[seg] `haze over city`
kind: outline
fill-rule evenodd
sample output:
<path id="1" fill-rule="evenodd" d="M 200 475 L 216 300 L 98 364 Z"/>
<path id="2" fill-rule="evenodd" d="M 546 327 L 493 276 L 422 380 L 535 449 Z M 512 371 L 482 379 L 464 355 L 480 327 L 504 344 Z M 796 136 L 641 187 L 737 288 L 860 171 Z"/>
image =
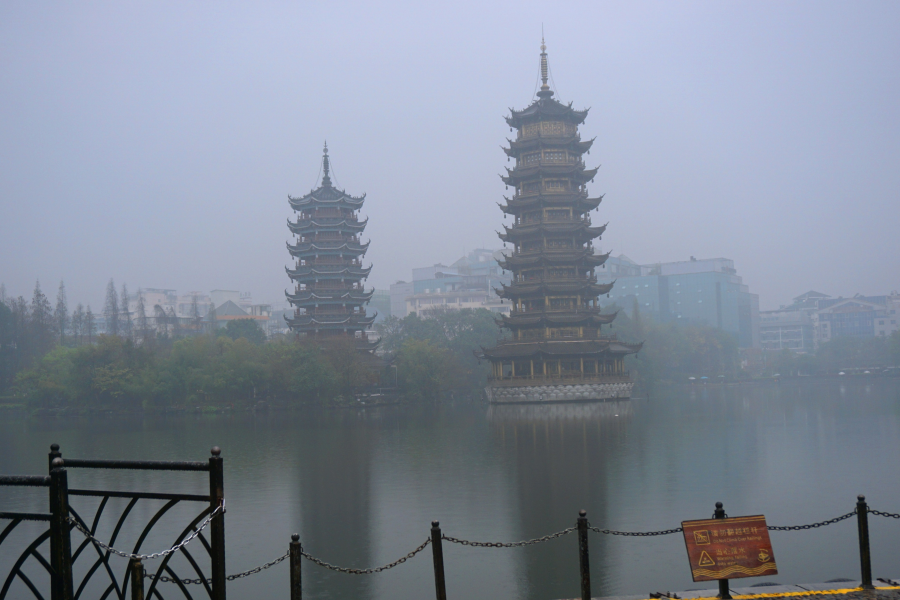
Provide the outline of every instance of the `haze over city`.
<path id="1" fill-rule="evenodd" d="M 410 277 L 412 267 L 451 262 L 476 247 L 499 248 L 504 186 L 498 176 L 510 165 L 500 147 L 511 133 L 502 116 L 532 102 L 543 27 L 556 98 L 591 109 L 581 135 L 598 138 L 586 162 L 601 169 L 589 192 L 607 195 L 595 220 L 610 225 L 598 247 L 643 263 L 729 257 L 765 310 L 812 288 L 831 295 L 881 294 L 897 287 L 900 160 L 900 7 L 890 2 L 572 3 L 562 19 L 544 3 L 365 4 L 126 4 L 97 2 L 88 4 L 5 3 L 0 10 L 0 276 L 9 294 L 28 297 L 38 277 L 49 294 L 63 278 L 71 300 L 102 306 L 105 282 L 182 290 L 233 289 L 251 291 L 259 301 L 282 302 L 287 279 L 287 195 L 302 196 L 317 184 L 323 141 L 328 140 L 336 185 L 355 195 L 366 193 L 369 285 L 381 288 Z"/>

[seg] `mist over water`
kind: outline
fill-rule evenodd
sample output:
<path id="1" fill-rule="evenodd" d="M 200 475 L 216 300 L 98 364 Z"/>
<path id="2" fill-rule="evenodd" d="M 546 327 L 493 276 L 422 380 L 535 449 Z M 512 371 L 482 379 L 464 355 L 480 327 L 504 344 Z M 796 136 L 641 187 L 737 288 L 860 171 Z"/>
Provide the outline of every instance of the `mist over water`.
<path id="1" fill-rule="evenodd" d="M 679 526 L 682 520 L 708 518 L 719 500 L 730 516 L 765 513 L 770 525 L 801 525 L 850 513 L 860 492 L 874 509 L 896 512 L 900 477 L 894 456 L 900 451 L 897 381 L 866 383 L 809 382 L 739 387 L 700 386 L 664 388 L 630 402 L 559 406 L 490 406 L 460 403 L 401 410 L 393 408 L 215 416 L 122 417 L 48 420 L 5 418 L 0 425 L 0 473 L 44 473 L 50 443 L 60 442 L 64 456 L 121 459 L 204 460 L 213 444 L 222 446 L 225 463 L 227 572 L 249 569 L 285 553 L 292 532 L 299 532 L 305 550 L 333 564 L 363 568 L 394 561 L 424 541 L 435 518 L 448 536 L 479 541 L 513 541 L 541 536 L 573 525 L 578 509 L 585 508 L 593 526 L 628 531 L 662 530 Z M 575 535 L 523 549 L 470 548 L 444 542 L 448 596 L 474 598 L 521 597 L 537 600 L 575 597 L 578 592 L 578 567 Z M 647 538 L 590 536 L 594 595 L 633 594 L 711 586 L 692 583 L 681 535 Z M 770 534 L 780 574 L 765 580 L 796 584 L 858 575 L 858 547 L 853 519 L 816 530 Z M 434 593 L 430 548 L 396 569 L 368 577 L 334 574 L 304 561 L 304 597 L 411 598 Z M 70 486 L 203 493 L 206 483 L 203 476 L 70 471 Z M 870 516 L 874 577 L 895 577 L 899 545 L 895 520 Z M 288 568 L 281 564 L 260 575 L 228 584 L 230 596 L 287 594 Z M 2 488 L 0 502 L 5 510 L 43 510 L 44 497 L 23 495 Z M 165 548 L 179 529 L 176 516 L 145 544 L 148 551 Z M 122 539 L 138 532 L 129 524 Z M 749 585 L 762 579 L 747 579 L 736 583 Z"/>

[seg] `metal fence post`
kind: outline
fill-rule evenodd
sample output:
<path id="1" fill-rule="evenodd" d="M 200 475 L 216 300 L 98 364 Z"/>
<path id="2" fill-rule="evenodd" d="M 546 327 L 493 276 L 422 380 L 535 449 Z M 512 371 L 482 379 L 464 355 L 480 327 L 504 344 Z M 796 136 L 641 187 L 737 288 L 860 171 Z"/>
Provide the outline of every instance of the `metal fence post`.
<path id="1" fill-rule="evenodd" d="M 54 459 L 61 458 L 62 454 L 61 453 L 59 444 L 54 443 L 50 445 L 51 450 L 48 456 L 48 461 L 49 471 L 52 471 L 53 467 L 52 464 Z"/>
<path id="2" fill-rule="evenodd" d="M 591 600 L 590 568 L 588 541 L 588 522 L 585 510 L 580 510 L 577 522 L 580 570 L 581 590 L 581 596 L 582 600 Z"/>
<path id="3" fill-rule="evenodd" d="M 50 525 L 51 567 L 53 571 L 51 582 L 51 600 L 71 600 L 73 596 L 73 583 L 71 545 L 70 537 L 67 475 L 62 458 L 57 457 L 52 460 L 50 475 L 50 496 L 49 500 L 51 517 Z"/>
<path id="4" fill-rule="evenodd" d="M 863 589 L 874 589 L 872 582 L 872 575 L 868 523 L 868 506 L 864 495 L 858 495 L 858 499 L 856 507 L 858 522 L 858 530 L 861 566 L 861 580 Z"/>
<path id="5" fill-rule="evenodd" d="M 132 587 L 131 594 L 131 600 L 145 600 L 144 589 L 144 578 L 145 574 L 142 562 L 138 559 L 130 559 L 131 583 Z"/>
<path id="6" fill-rule="evenodd" d="M 447 596 L 446 593 L 444 569 L 442 549 L 442 534 L 438 521 L 432 521 L 431 536 L 431 541 L 433 552 L 433 556 L 436 596 L 436 600 L 446 600 Z"/>
<path id="7" fill-rule="evenodd" d="M 210 521 L 210 537 L 212 593 L 212 600 L 226 600 L 226 594 L 224 512 L 220 512 Z M 216 446 L 211 449 L 211 455 L 209 459 L 210 505 L 210 511 L 215 510 L 224 504 L 224 491 L 223 460 L 220 455 L 222 450 Z"/>
<path id="8" fill-rule="evenodd" d="M 732 600 L 729 589 L 729 579 L 718 579 L 719 589 L 719 593 L 717 597 L 723 600 Z M 724 510 L 722 502 L 716 502 L 715 506 L 714 519 L 721 519 L 728 518 Z"/>
<path id="9" fill-rule="evenodd" d="M 294 533 L 291 537 L 291 541 L 289 545 L 290 575 L 290 600 L 302 600 L 302 596 L 301 557 L 302 547 L 299 541 L 299 534 Z"/>

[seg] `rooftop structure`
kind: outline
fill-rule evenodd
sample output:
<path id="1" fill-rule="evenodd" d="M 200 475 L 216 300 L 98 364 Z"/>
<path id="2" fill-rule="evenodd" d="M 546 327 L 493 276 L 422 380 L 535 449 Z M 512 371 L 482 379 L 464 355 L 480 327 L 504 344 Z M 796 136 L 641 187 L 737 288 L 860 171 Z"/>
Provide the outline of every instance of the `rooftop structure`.
<path id="1" fill-rule="evenodd" d="M 577 131 L 589 112 L 555 101 L 549 86 L 546 48 L 542 41 L 540 58 L 542 85 L 535 101 L 523 111 L 512 110 L 506 122 L 518 132 L 504 152 L 516 163 L 501 179 L 516 191 L 500 208 L 513 219 L 512 227 L 504 226 L 500 239 L 513 245 L 513 252 L 500 261 L 500 267 L 512 272 L 511 283 L 502 285 L 497 294 L 511 302 L 511 314 L 502 316 L 502 324 L 512 332 L 511 339 L 482 352 L 492 365 L 492 376 L 486 391 L 490 402 L 587 401 L 630 397 L 632 382 L 624 368 L 624 356 L 638 351 L 642 345 L 621 342 L 611 335 L 603 335 L 602 326 L 611 324 L 616 314 L 602 314 L 597 297 L 611 291 L 613 283 L 598 283 L 593 270 L 604 263 L 609 255 L 594 254 L 593 241 L 601 236 L 607 225 L 593 225 L 589 212 L 598 208 L 603 197 L 590 198 L 586 186 L 597 175 L 597 168 L 586 168 L 582 158 L 594 141 L 583 141 Z"/>
<path id="2" fill-rule="evenodd" d="M 358 211 L 362 208 L 365 196 L 353 197 L 332 185 L 327 144 L 325 145 L 322 162 L 323 175 L 320 187 L 299 198 L 289 197 L 290 206 L 298 216 L 294 221 L 288 221 L 288 228 L 296 238 L 295 244 L 288 243 L 287 248 L 296 261 L 294 269 L 286 268 L 287 274 L 295 284 L 294 293 L 285 293 L 289 302 L 295 309 L 294 316 L 286 319 L 291 329 L 301 336 L 322 339 L 337 336 L 353 336 L 360 339 L 360 346 L 364 348 L 375 347 L 367 342 L 365 331 L 375 321 L 375 316 L 367 316 L 364 306 L 373 296 L 373 291 L 366 292 L 362 283 L 373 267 L 363 267 L 361 260 L 368 248 L 368 243 L 362 243 L 359 239 L 368 221 L 359 221 Z"/>
<path id="3" fill-rule="evenodd" d="M 413 282 L 397 282 L 391 286 L 392 315 L 401 318 L 413 312 L 424 314 L 436 310 L 472 309 L 483 308 L 496 313 L 509 313 L 510 303 L 503 304 L 495 289 L 510 281 L 510 277 L 500 267 L 498 261 L 503 260 L 503 251 L 479 248 L 469 252 L 449 266 L 441 264 L 412 269 Z"/>

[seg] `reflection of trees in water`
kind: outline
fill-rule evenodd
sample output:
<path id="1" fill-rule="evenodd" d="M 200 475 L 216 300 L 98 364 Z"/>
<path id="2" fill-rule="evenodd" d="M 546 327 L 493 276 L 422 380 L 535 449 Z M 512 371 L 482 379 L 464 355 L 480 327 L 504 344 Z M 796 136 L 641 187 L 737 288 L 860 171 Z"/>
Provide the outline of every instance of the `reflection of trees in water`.
<path id="1" fill-rule="evenodd" d="M 302 543 L 304 550 L 332 564 L 362 568 L 370 567 L 372 558 L 370 531 L 371 450 L 376 430 L 365 422 L 366 414 L 355 411 L 336 411 L 320 415 L 313 427 L 307 426 L 298 431 L 297 452 L 315 456 L 317 460 L 298 460 L 300 509 L 302 516 Z M 371 577 L 363 576 L 358 577 L 326 570 L 303 561 L 304 598 L 344 597 L 360 599 L 371 598 Z"/>
<path id="2" fill-rule="evenodd" d="M 607 469 L 610 459 L 620 448 L 633 412 L 630 400 L 618 402 L 547 405 L 492 405 L 487 412 L 495 438 L 505 451 L 516 458 L 519 489 L 519 515 L 522 538 L 534 538 L 574 525 L 580 508 L 586 509 L 593 524 L 602 525 L 607 518 Z M 528 581 L 527 597 L 539 599 L 576 597 L 579 593 L 577 534 L 573 533 L 560 539 L 529 547 L 522 552 L 519 568 L 522 578 Z M 598 536 L 591 533 L 592 595 L 602 596 L 608 577 L 604 560 L 605 542 Z"/>

